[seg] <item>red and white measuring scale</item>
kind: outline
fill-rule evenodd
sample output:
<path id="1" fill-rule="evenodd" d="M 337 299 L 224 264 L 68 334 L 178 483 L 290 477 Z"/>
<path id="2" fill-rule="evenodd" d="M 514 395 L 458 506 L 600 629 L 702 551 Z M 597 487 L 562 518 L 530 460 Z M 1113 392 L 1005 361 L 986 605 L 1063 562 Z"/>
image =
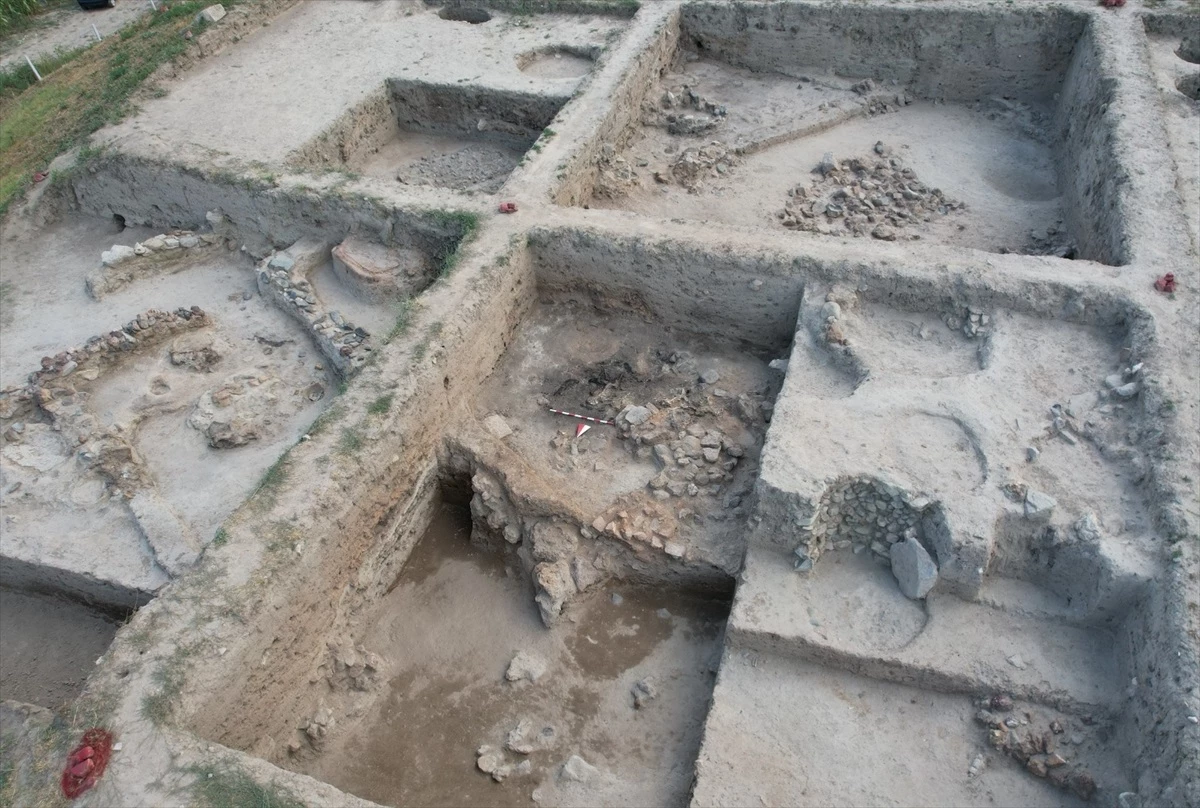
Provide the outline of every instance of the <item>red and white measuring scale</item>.
<path id="1" fill-rule="evenodd" d="M 553 413 L 570 417 L 597 424 L 606 425 L 615 425 L 612 420 L 601 419 L 548 407 L 548 410 Z M 591 428 L 590 424 L 582 423 L 576 425 L 575 438 L 579 437 Z"/>

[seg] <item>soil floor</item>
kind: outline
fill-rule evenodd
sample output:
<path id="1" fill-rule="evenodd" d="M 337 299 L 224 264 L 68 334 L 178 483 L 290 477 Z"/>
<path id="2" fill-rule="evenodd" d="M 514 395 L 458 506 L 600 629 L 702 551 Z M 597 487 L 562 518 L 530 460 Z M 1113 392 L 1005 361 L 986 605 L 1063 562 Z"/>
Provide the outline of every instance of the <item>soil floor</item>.
<path id="1" fill-rule="evenodd" d="M 11 700 L 30 703 L 51 709 L 61 708 L 77 697 L 97 660 L 107 649 L 120 625 L 117 621 L 74 602 L 48 596 L 36 595 L 0 588 L 0 701 Z"/>
<path id="2" fill-rule="evenodd" d="M 1034 252 L 1033 233 L 1061 222 L 1062 204 L 1057 185 L 1054 150 L 1044 134 L 1047 111 L 1012 102 L 990 101 L 969 106 L 917 100 L 890 113 L 870 114 L 865 99 L 848 90 L 849 80 L 814 73 L 801 82 L 789 75 L 757 73 L 706 60 L 687 63 L 681 72 L 669 74 L 649 97 L 654 104 L 669 90 L 687 86 L 708 102 L 725 106 L 728 112 L 715 129 L 696 136 L 671 135 L 662 126 L 645 126 L 622 155 L 638 176 L 640 185 L 619 199 L 592 199 L 591 206 L 624 209 L 651 216 L 783 229 L 779 219 L 793 187 L 815 181 L 814 170 L 827 152 L 837 161 L 873 157 L 875 144 L 882 141 L 924 184 L 967 206 L 924 224 L 904 229 L 899 236 L 1001 252 Z M 749 152 L 723 172 L 709 176 L 695 189 L 654 180 L 656 171 L 670 177 L 672 164 L 687 147 L 704 146 L 714 141 Z M 841 233 L 840 220 L 832 220 L 834 235 Z M 674 112 L 695 115 L 695 110 L 685 108 Z"/>
<path id="3" fill-rule="evenodd" d="M 683 592 L 620 587 L 601 592 L 572 610 L 572 619 L 547 630 L 540 621 L 527 578 L 506 567 L 505 557 L 470 544 L 470 521 L 464 509 L 443 505 L 392 589 L 365 621 L 359 642 L 387 660 L 388 679 L 384 689 L 341 724 L 335 743 L 303 771 L 353 793 L 389 805 L 529 805 L 531 801 L 560 805 L 686 805 L 693 767 L 718 661 L 728 602 Z M 507 734 L 525 720 L 534 735 L 551 726 L 553 739 L 527 756 L 503 751 L 508 762 L 531 761 L 532 771 L 498 783 L 476 768 L 477 750 L 485 744 L 503 750 Z M 536 681 L 506 682 L 505 671 L 517 651 L 544 659 L 547 671 Z M 583 783 L 560 776 L 560 768 L 574 754 L 599 770 Z M 631 692 L 636 682 L 650 679 L 658 696 L 636 710 Z"/>

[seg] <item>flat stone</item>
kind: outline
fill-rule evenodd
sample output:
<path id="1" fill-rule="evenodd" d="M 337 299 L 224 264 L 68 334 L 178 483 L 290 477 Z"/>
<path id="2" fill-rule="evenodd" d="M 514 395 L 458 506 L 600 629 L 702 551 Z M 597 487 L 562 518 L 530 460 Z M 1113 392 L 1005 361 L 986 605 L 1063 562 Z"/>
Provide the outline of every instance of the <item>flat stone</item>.
<path id="1" fill-rule="evenodd" d="M 517 653 L 511 661 L 505 675 L 506 679 L 511 682 L 526 680 L 536 683 L 546 671 L 546 662 L 540 658 L 522 651 Z"/>
<path id="2" fill-rule="evenodd" d="M 512 434 L 513 431 L 502 416 L 494 413 L 486 417 L 483 422 L 484 427 L 495 439 L 502 439 Z"/>
<path id="3" fill-rule="evenodd" d="M 1047 494 L 1031 488 L 1027 490 L 1024 502 L 1024 513 L 1026 518 L 1035 521 L 1048 521 L 1057 503 L 1055 499 Z"/>
<path id="4" fill-rule="evenodd" d="M 631 406 L 625 410 L 623 417 L 630 424 L 635 426 L 645 423 L 650 417 L 652 413 L 648 408 L 640 406 Z"/>
<path id="5" fill-rule="evenodd" d="M 596 768 L 577 755 L 572 755 L 563 766 L 560 774 L 561 778 L 568 781 L 584 783 L 588 782 L 597 776 L 600 772 Z"/>
<path id="6" fill-rule="evenodd" d="M 197 18 L 212 23 L 222 19 L 226 14 L 225 8 L 220 4 L 214 4 L 200 11 Z"/>
<path id="7" fill-rule="evenodd" d="M 911 599 L 923 599 L 936 583 L 938 575 L 937 566 L 923 546 L 916 539 L 909 537 L 890 546 L 889 553 L 892 571 L 899 584 L 901 591 Z"/>
<path id="8" fill-rule="evenodd" d="M 121 245 L 112 245 L 114 246 L 110 249 L 101 253 L 101 262 L 106 266 L 114 266 L 135 256 L 137 251 L 132 247 Z"/>

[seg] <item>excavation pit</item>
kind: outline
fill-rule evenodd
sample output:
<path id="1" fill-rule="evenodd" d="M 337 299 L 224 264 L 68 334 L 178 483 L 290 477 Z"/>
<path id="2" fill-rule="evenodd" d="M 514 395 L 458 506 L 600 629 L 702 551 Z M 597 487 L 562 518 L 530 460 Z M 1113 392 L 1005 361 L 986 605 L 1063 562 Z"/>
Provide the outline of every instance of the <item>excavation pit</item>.
<path id="1" fill-rule="evenodd" d="M 64 708 L 82 691 L 86 678 L 94 669 L 97 659 L 105 653 L 125 615 L 117 611 L 104 612 L 62 597 L 0 587 L 0 634 L 3 638 L 3 651 L 0 655 L 0 701 L 19 701 L 54 710 Z"/>
<path id="2" fill-rule="evenodd" d="M 325 728 L 314 723 L 314 733 L 294 732 L 296 751 L 277 762 L 384 805 L 486 804 L 523 806 L 532 798 L 563 804 L 614 803 L 684 805 L 720 650 L 722 628 L 728 609 L 728 592 L 691 592 L 622 585 L 592 592 L 569 620 L 546 631 L 539 618 L 528 576 L 515 554 L 500 554 L 470 542 L 471 516 L 465 505 L 442 504 L 387 594 L 362 616 L 350 645 L 379 653 L 373 684 L 351 696 L 349 714 L 334 714 L 319 754 L 313 748 L 314 736 Z M 579 781 L 561 769 L 576 754 L 596 770 L 580 767 Z M 529 678 L 519 677 L 517 657 L 530 660 Z M 327 696 L 330 707 L 341 694 Z"/>
<path id="3" fill-rule="evenodd" d="M 821 8 L 799 5 L 734 9 L 724 4 L 690 3 L 682 8 L 677 29 L 665 32 L 658 55 L 662 74 L 628 90 L 635 101 L 613 113 L 613 136 L 598 146 L 593 193 L 580 199 L 591 206 L 624 209 L 659 218 L 679 218 L 887 242 L 923 240 L 990 251 L 1088 259 L 1111 264 L 1125 261 L 1102 200 L 1113 191 L 1098 168 L 1094 133 L 1105 126 L 1102 111 L 1080 122 L 1078 108 L 1103 109 L 1103 90 L 1088 79 L 1097 55 L 1085 15 L 1062 11 L 1016 14 L 936 10 Z"/>
<path id="4" fill-rule="evenodd" d="M 496 193 L 570 97 L 490 89 L 463 84 L 435 85 L 395 78 L 343 116 L 318 138 L 301 148 L 293 162 L 310 170 L 347 170 L 412 186 L 429 185 L 461 191 Z"/>
<path id="5" fill-rule="evenodd" d="M 584 49 L 568 47 L 549 47 L 527 52 L 519 55 L 516 60 L 517 67 L 525 74 L 542 78 L 555 79 L 576 79 L 587 75 L 592 69 L 598 54 L 596 49 Z"/>

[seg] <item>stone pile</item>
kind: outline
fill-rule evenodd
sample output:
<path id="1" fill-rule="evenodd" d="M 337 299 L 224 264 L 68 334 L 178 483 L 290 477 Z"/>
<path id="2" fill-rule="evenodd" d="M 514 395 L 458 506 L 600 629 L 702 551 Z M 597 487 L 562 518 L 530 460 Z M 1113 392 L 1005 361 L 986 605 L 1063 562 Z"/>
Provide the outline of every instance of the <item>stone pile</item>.
<path id="1" fill-rule="evenodd" d="M 666 90 L 657 105 L 649 103 L 644 110 L 643 123 L 647 125 L 666 128 L 669 134 L 686 136 L 703 134 L 712 130 L 721 124 L 728 114 L 725 105 L 717 104 L 697 94 L 691 87 L 683 85 Z"/>
<path id="2" fill-rule="evenodd" d="M 1047 722 L 1044 729 L 1037 728 L 1041 722 L 1028 712 L 1021 714 L 1014 713 L 1012 699 L 1004 695 L 998 695 L 981 701 L 975 720 L 986 728 L 990 745 L 1023 765 L 1034 776 L 1046 779 L 1060 789 L 1069 790 L 1082 800 L 1089 800 L 1095 795 L 1097 788 L 1094 778 L 1083 766 L 1069 762 L 1064 738 L 1065 728 L 1057 719 Z M 1079 742 L 1081 738 L 1070 739 Z"/>
<path id="3" fill-rule="evenodd" d="M 637 173 L 624 157 L 618 155 L 614 146 L 606 143 L 602 147 L 596 161 L 598 173 L 594 191 L 595 195 L 602 198 L 619 199 L 625 196 L 634 189 L 642 185 Z"/>
<path id="4" fill-rule="evenodd" d="M 344 319 L 337 311 L 327 311 L 316 296 L 315 291 L 303 272 L 293 271 L 298 268 L 296 259 L 282 250 L 261 261 L 256 270 L 258 290 L 311 331 L 317 346 L 343 377 L 351 375 L 365 364 L 373 349 L 369 332 Z"/>
<path id="5" fill-rule="evenodd" d="M 156 274 L 186 258 L 195 257 L 199 252 L 224 243 L 224 237 L 218 233 L 198 233 L 188 230 L 174 230 L 169 233 L 159 234 L 132 246 L 116 245 L 101 254 L 101 267 L 89 273 L 85 280 L 85 286 L 90 296 L 98 300 L 138 279 Z"/>
<path id="6" fill-rule="evenodd" d="M 891 565 L 893 544 L 919 539 L 922 519 L 931 504 L 926 498 L 915 496 L 897 486 L 877 480 L 861 478 L 844 478 L 833 483 L 825 492 L 811 513 L 798 524 L 804 538 L 795 551 L 797 569 L 807 572 L 825 549 L 851 549 L 856 553 L 869 551 L 882 563 Z"/>
<path id="7" fill-rule="evenodd" d="M 964 208 L 964 204 L 947 198 L 939 189 L 929 187 L 919 181 L 912 169 L 905 167 L 899 158 L 891 155 L 891 148 L 880 142 L 875 145 L 875 156 L 836 161 L 828 152 L 814 171 L 818 176 L 812 182 L 799 184 L 789 191 L 789 199 L 777 217 L 786 228 L 835 235 L 868 236 L 887 241 L 920 238 L 915 234 L 904 235 L 904 230 Z"/>
<path id="8" fill-rule="evenodd" d="M 719 177 L 727 174 L 738 161 L 734 151 L 719 141 L 714 141 L 704 146 L 687 147 L 677 156 L 670 168 L 670 178 L 693 193 L 697 191 L 706 179 Z M 660 171 L 655 174 L 656 181 L 663 182 L 667 180 Z"/>

